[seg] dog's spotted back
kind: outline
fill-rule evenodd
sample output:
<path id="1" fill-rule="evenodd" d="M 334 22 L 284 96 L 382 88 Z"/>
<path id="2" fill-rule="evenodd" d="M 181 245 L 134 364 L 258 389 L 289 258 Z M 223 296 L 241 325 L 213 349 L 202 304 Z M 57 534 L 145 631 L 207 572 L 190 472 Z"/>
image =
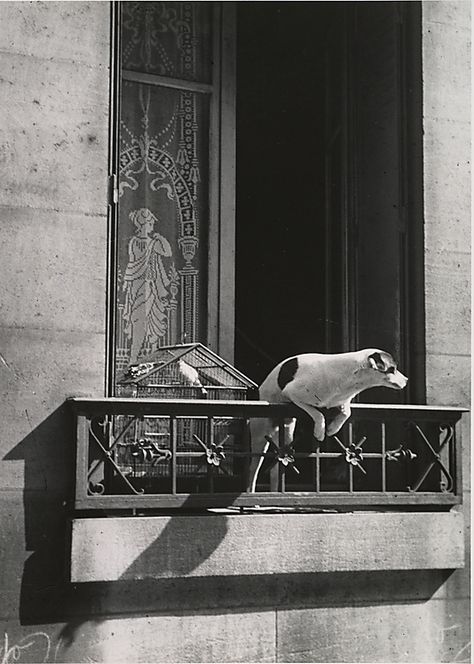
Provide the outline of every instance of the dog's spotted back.
<path id="1" fill-rule="evenodd" d="M 298 361 L 297 357 L 292 357 L 283 362 L 279 371 L 277 378 L 277 382 L 281 391 L 285 388 L 287 384 L 291 382 L 294 378 L 298 369 Z"/>

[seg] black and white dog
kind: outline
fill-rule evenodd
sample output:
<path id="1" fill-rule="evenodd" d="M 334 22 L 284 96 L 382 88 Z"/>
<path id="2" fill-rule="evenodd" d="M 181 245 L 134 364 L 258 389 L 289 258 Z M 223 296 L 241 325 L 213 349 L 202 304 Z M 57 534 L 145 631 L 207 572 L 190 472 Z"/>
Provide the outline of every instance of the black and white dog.
<path id="1" fill-rule="evenodd" d="M 365 349 L 360 351 L 336 354 L 321 354 L 313 353 L 298 355 L 284 360 L 273 369 L 259 388 L 259 398 L 268 402 L 293 403 L 307 413 L 314 421 L 314 436 L 319 441 L 338 432 L 351 413 L 350 405 L 353 398 L 364 390 L 372 387 L 383 386 L 395 389 L 404 389 L 408 380 L 397 368 L 395 361 L 389 353 L 376 349 Z M 269 444 L 266 436 L 278 441 L 278 424 L 270 419 L 261 418 L 250 420 L 251 452 L 258 455 L 251 457 L 249 475 L 249 490 L 255 492 L 257 479 L 264 457 Z M 296 420 L 292 419 L 285 424 L 287 442 L 292 442 Z M 327 422 L 321 409 L 330 409 L 331 420 Z"/>

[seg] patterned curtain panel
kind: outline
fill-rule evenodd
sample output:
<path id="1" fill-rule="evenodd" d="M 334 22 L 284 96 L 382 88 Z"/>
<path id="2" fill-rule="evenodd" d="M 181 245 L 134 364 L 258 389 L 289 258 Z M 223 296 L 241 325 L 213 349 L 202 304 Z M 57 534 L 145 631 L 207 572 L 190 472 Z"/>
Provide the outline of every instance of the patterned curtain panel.
<path id="1" fill-rule="evenodd" d="M 122 68 L 129 71 L 157 75 L 157 80 L 148 84 L 132 80 L 134 76 L 124 76 L 121 101 L 120 146 L 116 347 L 116 374 L 119 378 L 130 364 L 143 361 L 160 346 L 184 342 L 205 341 L 206 329 L 209 135 L 210 93 L 186 90 L 186 81 L 206 82 L 210 75 L 210 23 L 207 6 L 199 3 L 178 3 L 147 2 L 143 3 L 124 3 L 122 30 Z M 183 88 L 163 85 L 162 76 L 183 80 Z"/>
<path id="2" fill-rule="evenodd" d="M 128 70 L 178 78 L 190 81 L 211 82 L 211 3 L 203 2 L 150 2 L 122 2 L 122 67 Z"/>

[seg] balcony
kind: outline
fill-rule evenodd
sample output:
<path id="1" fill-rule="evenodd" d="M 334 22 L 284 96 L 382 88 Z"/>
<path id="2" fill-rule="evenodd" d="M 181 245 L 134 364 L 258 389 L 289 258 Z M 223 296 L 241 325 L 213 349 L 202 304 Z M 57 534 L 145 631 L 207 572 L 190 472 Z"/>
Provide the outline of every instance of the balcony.
<path id="1" fill-rule="evenodd" d="M 294 447 L 285 438 L 284 419 L 302 414 L 295 406 L 256 401 L 172 400 L 118 398 L 92 399 L 74 398 L 69 400 L 77 421 L 75 509 L 108 511 L 127 510 L 193 510 L 222 507 L 242 509 L 251 507 L 319 510 L 414 509 L 446 510 L 461 501 L 461 449 L 460 420 L 464 409 L 447 407 L 354 404 L 351 418 L 341 431 L 318 446 L 310 434 L 296 432 Z M 270 416 L 280 424 L 278 440 L 269 439 L 256 493 L 246 491 L 250 452 L 248 442 L 248 419 Z"/>

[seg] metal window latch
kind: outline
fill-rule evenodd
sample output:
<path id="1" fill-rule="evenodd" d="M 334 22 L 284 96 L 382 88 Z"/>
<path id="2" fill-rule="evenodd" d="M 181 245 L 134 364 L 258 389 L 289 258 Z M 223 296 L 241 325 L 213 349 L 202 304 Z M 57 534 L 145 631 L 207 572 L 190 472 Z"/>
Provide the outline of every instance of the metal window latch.
<path id="1" fill-rule="evenodd" d="M 119 197 L 118 182 L 118 178 L 116 174 L 111 174 L 108 178 L 108 200 L 110 205 L 115 205 L 118 203 Z"/>

